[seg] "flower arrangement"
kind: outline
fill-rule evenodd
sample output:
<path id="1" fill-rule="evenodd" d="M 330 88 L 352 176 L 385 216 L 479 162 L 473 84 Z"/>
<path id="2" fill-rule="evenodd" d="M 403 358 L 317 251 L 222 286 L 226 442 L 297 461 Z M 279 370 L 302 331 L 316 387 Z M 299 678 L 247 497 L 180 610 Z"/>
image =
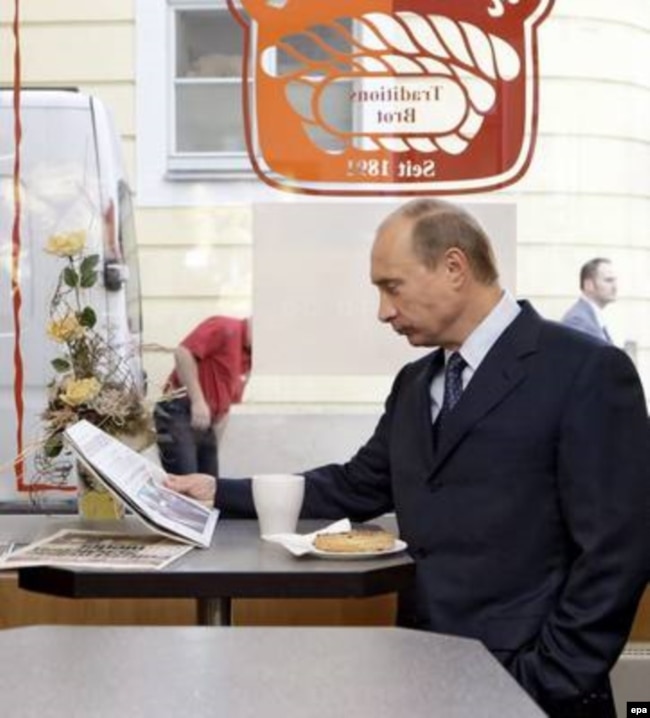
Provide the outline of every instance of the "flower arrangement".
<path id="1" fill-rule="evenodd" d="M 81 419 L 86 419 L 111 435 L 127 437 L 145 436 L 150 443 L 152 439 L 151 417 L 127 361 L 119 355 L 96 329 L 97 314 L 88 301 L 89 290 L 98 282 L 99 255 L 86 253 L 86 232 L 81 230 L 50 236 L 44 250 L 62 259 L 65 263 L 60 273 L 50 302 L 47 332 L 50 339 L 59 345 L 60 353 L 50 362 L 56 374 L 48 386 L 48 404 L 42 415 L 45 428 L 44 452 L 46 459 L 55 459 L 63 450 L 63 432 L 70 425 Z"/>

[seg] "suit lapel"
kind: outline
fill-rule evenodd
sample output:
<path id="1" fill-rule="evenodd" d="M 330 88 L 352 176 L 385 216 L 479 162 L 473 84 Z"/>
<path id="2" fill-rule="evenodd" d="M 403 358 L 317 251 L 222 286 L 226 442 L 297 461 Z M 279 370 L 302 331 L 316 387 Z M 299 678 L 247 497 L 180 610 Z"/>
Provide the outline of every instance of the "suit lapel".
<path id="1" fill-rule="evenodd" d="M 502 402 L 528 375 L 522 357 L 536 350 L 541 322 L 540 318 L 528 303 L 522 301 L 522 311 L 492 347 L 470 381 L 454 411 L 448 415 L 444 429 L 441 433 L 438 449 L 434 456 L 430 479 L 434 478 L 447 459 L 477 422 Z"/>
<path id="2" fill-rule="evenodd" d="M 425 463 L 428 471 L 434 464 L 434 453 L 430 389 L 432 380 L 436 373 L 444 368 L 444 349 L 438 349 L 430 355 L 430 360 L 417 379 L 415 385 L 415 394 L 417 403 L 415 429 L 420 435 L 415 437 L 415 445 L 423 452 Z"/>

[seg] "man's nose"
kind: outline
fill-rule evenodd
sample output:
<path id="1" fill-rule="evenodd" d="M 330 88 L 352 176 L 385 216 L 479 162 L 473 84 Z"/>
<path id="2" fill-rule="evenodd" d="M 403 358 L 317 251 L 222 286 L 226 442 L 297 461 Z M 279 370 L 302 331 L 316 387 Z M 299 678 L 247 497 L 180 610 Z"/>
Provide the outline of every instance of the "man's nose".
<path id="1" fill-rule="evenodd" d="M 386 296 L 380 295 L 379 301 L 378 314 L 378 318 L 380 322 L 385 323 L 391 321 L 391 319 L 395 317 L 396 313 L 395 309 L 392 303 Z"/>

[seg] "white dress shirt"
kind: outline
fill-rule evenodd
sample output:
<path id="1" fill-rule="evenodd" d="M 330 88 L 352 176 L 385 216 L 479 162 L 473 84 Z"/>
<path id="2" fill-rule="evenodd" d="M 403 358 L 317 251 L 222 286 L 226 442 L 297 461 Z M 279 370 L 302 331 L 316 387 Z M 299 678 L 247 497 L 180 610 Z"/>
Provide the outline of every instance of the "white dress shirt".
<path id="1" fill-rule="evenodd" d="M 476 327 L 457 351 L 461 354 L 467 365 L 462 374 L 463 389 L 465 389 L 482 361 L 496 341 L 517 316 L 521 310 L 515 298 L 505 289 L 500 300 L 480 324 Z M 432 422 L 436 419 L 443 401 L 444 393 L 444 371 L 439 371 L 433 378 L 430 389 Z M 445 349 L 445 364 L 452 352 Z"/>

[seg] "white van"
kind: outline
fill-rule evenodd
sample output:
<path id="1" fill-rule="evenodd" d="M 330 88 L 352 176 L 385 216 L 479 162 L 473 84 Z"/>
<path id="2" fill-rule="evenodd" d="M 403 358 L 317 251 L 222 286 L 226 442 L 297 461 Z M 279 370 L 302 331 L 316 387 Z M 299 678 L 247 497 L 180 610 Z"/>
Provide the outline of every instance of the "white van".
<path id="1" fill-rule="evenodd" d="M 75 91 L 21 90 L 22 137 L 20 147 L 20 228 L 19 283 L 21 298 L 19 347 L 16 341 L 15 296 L 12 292 L 12 238 L 15 215 L 14 168 L 16 155 L 13 92 L 0 89 L 0 369 L 0 509 L 23 503 L 29 506 L 30 492 L 19 485 L 12 463 L 17 451 L 18 414 L 15 392 L 16 351 L 22 357 L 24 380 L 18 398 L 24 402 L 23 431 L 25 448 L 34 444 L 39 438 L 39 416 L 47 404 L 46 386 L 54 374 L 50 363 L 57 349 L 46 333 L 50 300 L 61 269 L 61 259 L 45 253 L 44 247 L 50 235 L 85 228 L 89 252 L 100 254 L 101 280 L 93 287 L 90 300 L 98 316 L 97 327 L 122 356 L 128 358 L 135 375 L 141 381 L 141 304 L 131 192 L 124 173 L 118 137 L 108 110 L 97 98 Z M 43 476 L 37 454 L 26 455 L 24 484 L 56 482 L 56 476 Z M 47 490 L 40 498 L 48 499 L 66 498 L 67 493 Z"/>

